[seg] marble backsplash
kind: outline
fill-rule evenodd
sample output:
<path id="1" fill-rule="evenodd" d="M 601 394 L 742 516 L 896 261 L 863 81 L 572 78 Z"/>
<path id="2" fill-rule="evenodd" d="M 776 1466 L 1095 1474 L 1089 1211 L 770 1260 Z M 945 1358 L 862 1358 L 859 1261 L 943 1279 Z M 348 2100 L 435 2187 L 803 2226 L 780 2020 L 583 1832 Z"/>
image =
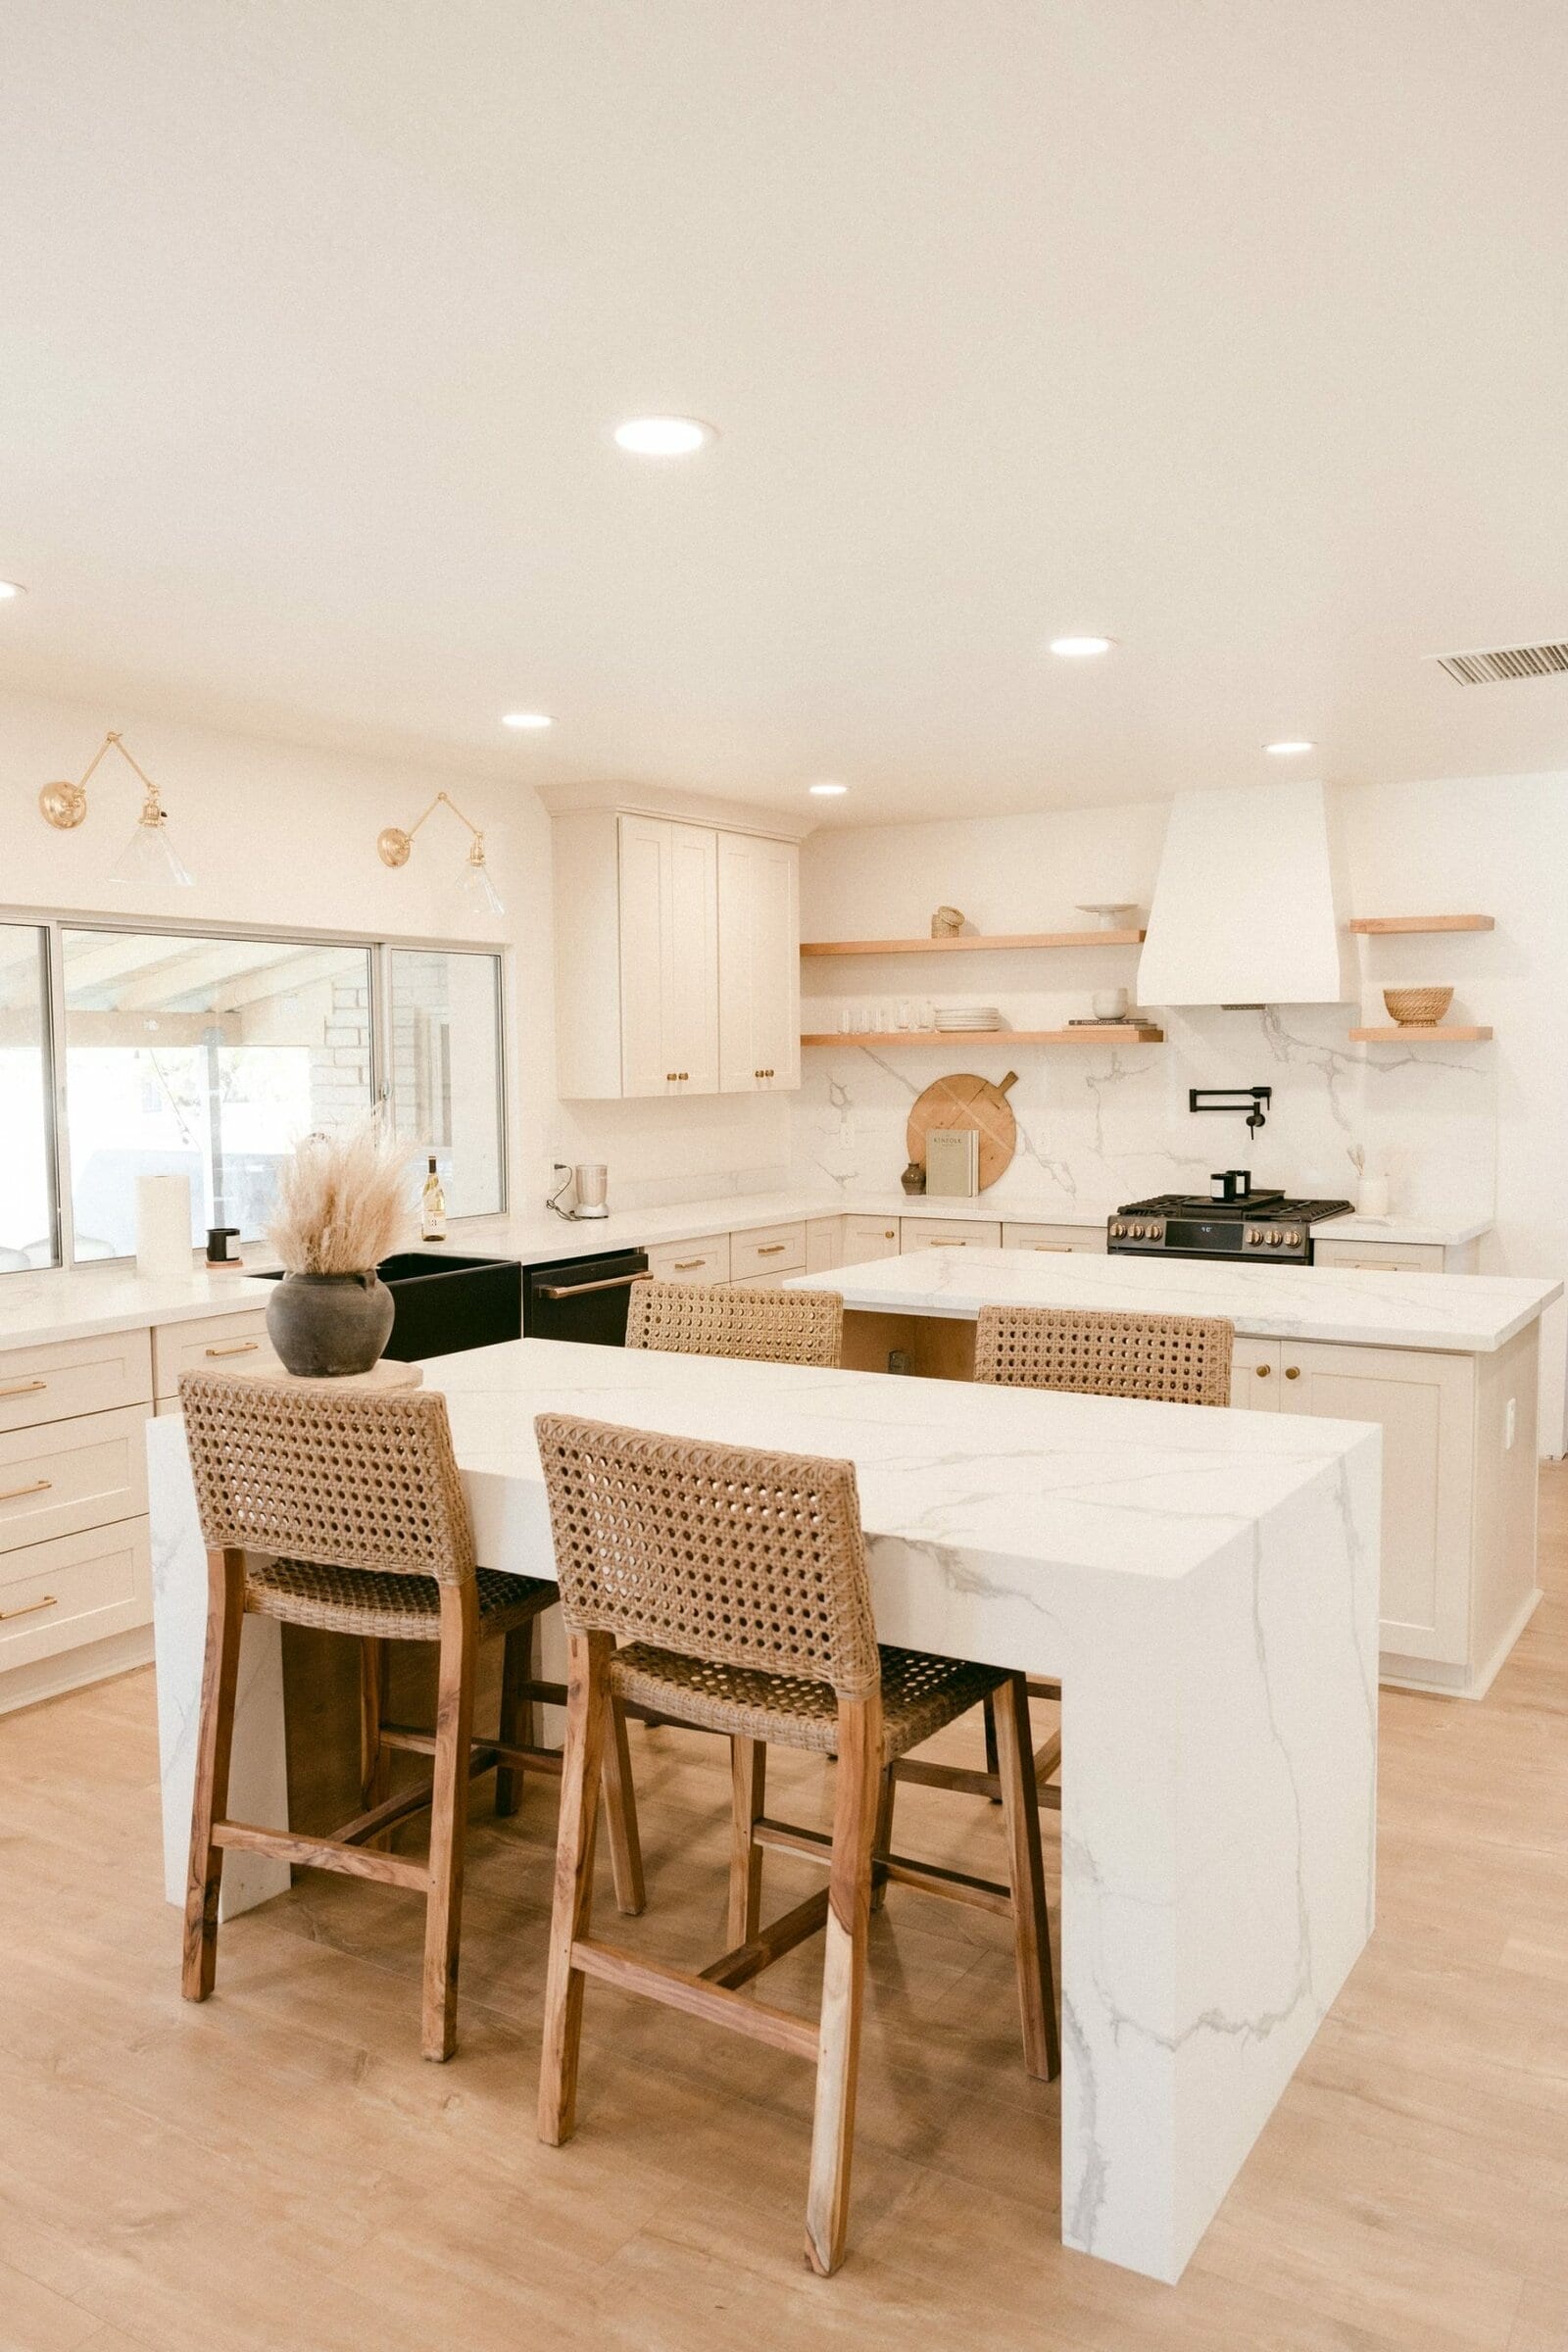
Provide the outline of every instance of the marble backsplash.
<path id="1" fill-rule="evenodd" d="M 1165 1045 L 966 1047 L 961 1037 L 918 1047 L 837 1046 L 806 1049 L 802 1091 L 793 1111 L 793 1178 L 852 1192 L 895 1184 L 906 1162 L 905 1119 L 916 1095 L 940 1075 L 970 1069 L 993 1079 L 1019 1073 L 1009 1097 L 1019 1125 L 1016 1157 L 986 1200 L 1081 1206 L 1096 1211 L 1164 1191 L 1204 1192 L 1211 1169 L 1247 1165 L 1257 1182 L 1314 1195 L 1355 1198 L 1361 1171 L 1389 1176 L 1394 1211 L 1413 1218 L 1493 1215 L 1495 1190 L 1496 1116 L 1494 1063 L 1489 1047 L 1425 1044 L 1352 1046 L 1346 1035 L 1355 1015 L 1345 1006 L 1185 1010 L 1159 1013 Z M 1257 1085 L 1274 1088 L 1266 1127 L 1253 1139 L 1240 1116 L 1191 1113 L 1188 1089 Z M 1060 1002 L 1008 1007 L 1017 1028 L 1059 1024 L 1066 1016 Z M 808 1007 L 806 1027 L 836 1027 L 837 1008 Z"/>

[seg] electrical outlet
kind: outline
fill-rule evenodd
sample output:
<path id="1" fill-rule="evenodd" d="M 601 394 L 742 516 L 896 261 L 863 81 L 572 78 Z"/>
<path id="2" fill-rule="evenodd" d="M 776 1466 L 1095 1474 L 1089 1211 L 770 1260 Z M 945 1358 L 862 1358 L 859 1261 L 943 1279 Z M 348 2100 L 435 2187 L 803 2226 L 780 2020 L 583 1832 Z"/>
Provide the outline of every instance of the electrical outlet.
<path id="1" fill-rule="evenodd" d="M 1504 1419 L 1504 1450 L 1512 1448 L 1515 1443 L 1516 1427 L 1516 1399 L 1510 1396 L 1506 1403 Z"/>

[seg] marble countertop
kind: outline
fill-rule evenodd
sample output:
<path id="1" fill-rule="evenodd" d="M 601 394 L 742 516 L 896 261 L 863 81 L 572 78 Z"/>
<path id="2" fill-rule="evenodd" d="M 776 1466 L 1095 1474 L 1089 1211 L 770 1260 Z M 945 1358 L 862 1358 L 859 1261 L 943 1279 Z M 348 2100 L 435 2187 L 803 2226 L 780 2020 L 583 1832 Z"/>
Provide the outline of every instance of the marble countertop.
<path id="1" fill-rule="evenodd" d="M 516 1485 L 543 1490 L 532 1418 L 543 1411 L 575 1414 L 676 1436 L 855 1461 L 868 1538 L 983 1551 L 1045 1569 L 1098 1570 L 1119 1579 L 1179 1579 L 1232 1544 L 1238 1532 L 1311 1486 L 1375 1435 L 1360 1424 L 1224 1411 L 829 1370 L 526 1340 L 424 1362 L 424 1387 L 444 1392 L 483 1560 L 510 1557 Z"/>
<path id="2" fill-rule="evenodd" d="M 1503 1346 L 1562 1295 L 1563 1283 L 1550 1280 L 1168 1260 L 1082 1253 L 1043 1256 L 1029 1252 L 968 1249 L 921 1252 L 787 1280 L 786 1287 L 837 1291 L 850 1308 L 968 1319 L 988 1303 L 1228 1316 L 1239 1335 L 1487 1353 Z"/>
<path id="3" fill-rule="evenodd" d="M 0 1274 L 0 1348 L 35 1347 L 152 1325 L 205 1319 L 224 1313 L 264 1308 L 275 1286 L 242 1273 L 213 1274 L 198 1270 L 185 1277 L 150 1278 L 139 1275 L 132 1264 Z"/>

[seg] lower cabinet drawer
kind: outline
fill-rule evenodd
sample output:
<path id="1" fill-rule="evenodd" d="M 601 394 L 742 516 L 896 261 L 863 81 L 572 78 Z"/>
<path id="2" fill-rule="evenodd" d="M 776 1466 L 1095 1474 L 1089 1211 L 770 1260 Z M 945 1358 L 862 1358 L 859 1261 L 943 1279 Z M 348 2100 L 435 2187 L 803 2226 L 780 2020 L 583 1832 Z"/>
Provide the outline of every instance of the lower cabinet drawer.
<path id="1" fill-rule="evenodd" d="M 744 1276 L 732 1281 L 728 1287 L 734 1289 L 769 1290 L 778 1288 L 792 1279 L 791 1272 L 782 1272 Z M 799 1272 L 799 1268 L 792 1271 Z"/>
<path id="2" fill-rule="evenodd" d="M 1445 1270 L 1445 1249 L 1439 1245 L 1360 1243 L 1352 1241 L 1333 1241 L 1325 1239 L 1314 1242 L 1313 1260 L 1318 1266 L 1389 1271 L 1403 1270 L 1441 1272 Z"/>
<path id="3" fill-rule="evenodd" d="M 897 1218 L 855 1214 L 845 1216 L 844 1264 L 860 1264 L 900 1253 L 900 1222 Z"/>
<path id="4" fill-rule="evenodd" d="M 147 1520 L 142 1517 L 34 1544 L 0 1556 L 0 1672 L 148 1624 L 151 1618 L 151 1570 Z"/>
<path id="5" fill-rule="evenodd" d="M 904 1252 L 943 1248 L 1001 1248 L 1002 1230 L 999 1222 L 906 1218 L 901 1220 L 901 1248 Z"/>
<path id="6" fill-rule="evenodd" d="M 154 1330 L 155 1394 L 159 1398 L 177 1396 L 179 1378 L 187 1371 L 219 1371 L 230 1366 L 282 1369 L 267 1336 L 265 1310 L 252 1308 L 199 1321 L 161 1326 Z"/>
<path id="7" fill-rule="evenodd" d="M 1011 1250 L 1026 1250 L 1048 1253 L 1080 1251 L 1104 1253 L 1106 1247 L 1105 1227 L 1102 1224 L 1098 1227 L 1030 1222 L 1007 1222 L 1003 1227 L 1003 1247 Z"/>
<path id="8" fill-rule="evenodd" d="M 148 1407 L 142 1405 L 47 1424 L 0 1436 L 0 1555 L 75 1532 L 146 1514 L 147 1506 L 145 1437 Z"/>
<path id="9" fill-rule="evenodd" d="M 706 1285 L 726 1283 L 730 1273 L 730 1240 L 728 1235 L 716 1235 L 652 1248 L 647 1251 L 650 1276 L 659 1281 Z"/>
<path id="10" fill-rule="evenodd" d="M 0 1432 L 114 1409 L 150 1399 L 154 1393 L 149 1332 L 143 1328 L 0 1353 Z"/>
<path id="11" fill-rule="evenodd" d="M 806 1227 L 804 1221 L 731 1234 L 731 1275 L 736 1282 L 761 1275 L 773 1276 L 806 1271 Z"/>

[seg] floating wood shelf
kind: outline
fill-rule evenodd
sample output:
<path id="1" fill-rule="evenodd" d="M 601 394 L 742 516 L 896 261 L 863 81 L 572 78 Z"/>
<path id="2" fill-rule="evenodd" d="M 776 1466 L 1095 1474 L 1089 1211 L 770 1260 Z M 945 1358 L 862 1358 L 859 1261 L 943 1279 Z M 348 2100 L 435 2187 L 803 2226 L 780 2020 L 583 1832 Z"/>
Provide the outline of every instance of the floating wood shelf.
<path id="1" fill-rule="evenodd" d="M 1494 927 L 1494 917 L 1474 913 L 1458 913 L 1445 915 L 1352 919 L 1348 926 L 1351 933 L 1363 935 L 1424 934 L 1492 931 Z"/>
<path id="2" fill-rule="evenodd" d="M 956 1049 L 967 1046 L 1005 1047 L 1034 1044 L 1102 1044 L 1109 1042 L 1164 1043 L 1163 1029 L 1143 1024 L 1106 1023 L 1044 1031 L 1007 1030 L 985 1032 L 969 1031 L 901 1030 L 869 1033 L 836 1032 L 802 1035 L 802 1047 L 888 1047 L 944 1046 Z"/>
<path id="3" fill-rule="evenodd" d="M 1142 945 L 1147 935 L 1143 928 L 1129 929 L 1108 929 L 1030 935 L 957 935 L 938 938 L 803 942 L 799 950 L 803 956 L 834 956 L 1017 950 L 1127 947 Z"/>
<path id="4" fill-rule="evenodd" d="M 1351 1041 L 1384 1044 L 1417 1042 L 1486 1042 L 1492 1040 L 1494 1032 L 1491 1026 L 1406 1024 L 1401 1026 L 1355 1027 L 1349 1031 Z"/>

